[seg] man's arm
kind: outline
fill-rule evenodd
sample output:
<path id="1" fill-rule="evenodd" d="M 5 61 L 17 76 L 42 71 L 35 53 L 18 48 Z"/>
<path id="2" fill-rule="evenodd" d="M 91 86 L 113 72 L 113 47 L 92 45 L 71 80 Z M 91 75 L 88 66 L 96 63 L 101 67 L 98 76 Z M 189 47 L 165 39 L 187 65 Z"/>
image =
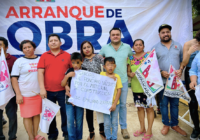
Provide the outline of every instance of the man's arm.
<path id="1" fill-rule="evenodd" d="M 38 72 L 38 80 L 40 88 L 40 94 L 41 98 L 44 98 L 42 99 L 47 98 L 47 94 L 44 84 L 44 69 L 40 69 L 39 67 Z"/>
<path id="2" fill-rule="evenodd" d="M 191 81 L 190 85 L 189 85 L 191 89 L 195 90 L 195 86 L 197 85 L 197 81 L 198 69 L 197 62 L 198 64 L 198 57 L 196 56 L 193 61 L 191 67 L 190 71 L 189 69 L 190 81 Z"/>
<path id="3" fill-rule="evenodd" d="M 102 47 L 99 53 L 99 55 L 102 55 L 100 56 L 105 57 L 104 47 Z"/>
<path id="4" fill-rule="evenodd" d="M 195 52 L 198 48 L 197 49 L 196 45 L 191 46 L 191 43 L 190 42 L 186 42 L 183 47 L 183 58 L 180 68 L 181 69 L 183 70 L 186 65 L 188 64 L 191 54 Z"/>
<path id="5" fill-rule="evenodd" d="M 128 56 L 132 56 L 133 54 L 131 47 L 129 45 L 129 51 Z"/>

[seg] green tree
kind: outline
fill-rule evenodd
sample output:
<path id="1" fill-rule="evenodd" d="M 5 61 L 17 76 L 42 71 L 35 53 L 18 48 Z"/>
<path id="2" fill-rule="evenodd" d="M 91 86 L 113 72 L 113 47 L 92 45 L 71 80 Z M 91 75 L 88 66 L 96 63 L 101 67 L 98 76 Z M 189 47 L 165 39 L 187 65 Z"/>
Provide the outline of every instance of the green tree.
<path id="1" fill-rule="evenodd" d="M 200 15 L 200 0 L 192 0 L 192 17 L 193 19 L 199 15 Z M 198 31 L 193 31 L 193 37 L 195 37 L 197 32 Z"/>

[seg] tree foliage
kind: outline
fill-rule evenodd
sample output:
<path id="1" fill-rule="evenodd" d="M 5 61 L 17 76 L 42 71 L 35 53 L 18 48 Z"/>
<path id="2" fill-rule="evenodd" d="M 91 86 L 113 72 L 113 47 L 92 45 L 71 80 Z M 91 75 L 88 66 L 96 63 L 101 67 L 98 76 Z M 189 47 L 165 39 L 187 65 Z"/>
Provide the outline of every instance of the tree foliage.
<path id="1" fill-rule="evenodd" d="M 193 9 L 192 7 L 193 12 L 193 16 L 197 17 L 195 16 L 200 15 L 200 0 L 192 0 L 192 5 Z"/>

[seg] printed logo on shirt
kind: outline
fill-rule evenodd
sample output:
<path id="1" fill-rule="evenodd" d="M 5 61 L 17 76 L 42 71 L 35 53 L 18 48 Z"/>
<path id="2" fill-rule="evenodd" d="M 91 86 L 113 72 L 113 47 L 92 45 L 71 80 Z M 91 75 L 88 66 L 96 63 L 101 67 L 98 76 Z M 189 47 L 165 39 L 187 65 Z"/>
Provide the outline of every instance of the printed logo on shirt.
<path id="1" fill-rule="evenodd" d="M 64 62 L 64 59 L 61 60 Z"/>
<path id="2" fill-rule="evenodd" d="M 176 50 L 178 48 L 176 44 L 175 47 Z"/>
<path id="3" fill-rule="evenodd" d="M 37 72 L 37 67 L 38 63 L 29 63 L 29 64 L 31 68 L 31 69 L 27 71 L 29 72 Z"/>

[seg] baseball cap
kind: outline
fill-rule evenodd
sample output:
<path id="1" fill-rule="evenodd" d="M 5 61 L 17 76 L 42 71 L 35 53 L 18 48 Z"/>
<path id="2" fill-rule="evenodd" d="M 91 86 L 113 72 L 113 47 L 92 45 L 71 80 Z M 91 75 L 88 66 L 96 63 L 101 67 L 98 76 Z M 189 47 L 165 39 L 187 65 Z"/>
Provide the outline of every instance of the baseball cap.
<path id="1" fill-rule="evenodd" d="M 168 28 L 171 32 L 172 27 L 170 25 L 166 24 L 162 24 L 162 26 L 161 24 L 158 30 L 159 33 L 163 28 Z"/>

